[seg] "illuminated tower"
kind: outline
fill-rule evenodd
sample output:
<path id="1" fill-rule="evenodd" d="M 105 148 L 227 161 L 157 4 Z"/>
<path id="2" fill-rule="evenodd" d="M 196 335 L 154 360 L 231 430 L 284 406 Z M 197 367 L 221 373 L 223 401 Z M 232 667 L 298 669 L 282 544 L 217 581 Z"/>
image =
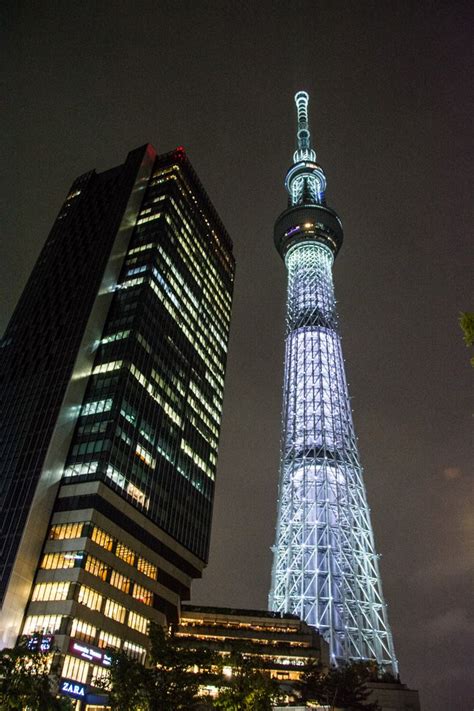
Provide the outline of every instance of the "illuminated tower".
<path id="1" fill-rule="evenodd" d="M 326 178 L 310 142 L 307 108 L 309 97 L 304 91 L 295 95 L 298 119 L 297 146 L 285 183 L 289 196 L 289 207 L 278 217 L 275 227 L 275 243 L 288 271 L 287 322 L 278 517 L 269 605 L 272 610 L 295 613 L 322 633 L 329 643 L 333 661 L 372 659 L 396 673 L 397 667 L 382 589 L 353 422 L 338 328 L 331 266 L 343 242 L 343 229 L 337 214 L 325 204 Z"/>

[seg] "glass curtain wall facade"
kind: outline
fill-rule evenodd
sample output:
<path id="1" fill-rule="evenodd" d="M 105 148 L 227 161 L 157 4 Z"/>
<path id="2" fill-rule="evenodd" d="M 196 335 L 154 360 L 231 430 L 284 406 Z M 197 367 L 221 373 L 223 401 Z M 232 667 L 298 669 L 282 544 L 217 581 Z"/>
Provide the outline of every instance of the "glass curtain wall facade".
<path id="1" fill-rule="evenodd" d="M 0 604 L 3 603 L 20 544 L 63 401 L 70 382 L 86 328 L 105 272 L 118 230 L 132 192 L 137 188 L 137 175 L 144 166 L 143 150 L 138 149 L 129 155 L 125 165 L 98 175 L 93 171 L 82 176 L 74 182 L 59 213 L 10 322 L 0 343 L 0 468 L 1 485 L 0 504 Z"/>
<path id="2" fill-rule="evenodd" d="M 102 244 L 103 234 L 100 224 L 88 247 L 91 256 L 83 271 L 96 269 L 95 282 L 83 291 L 71 287 L 68 323 L 71 333 L 69 370 L 62 375 L 55 422 L 51 424 L 45 459 L 31 485 L 33 504 L 39 490 L 55 490 L 48 507 L 27 510 L 14 565 L 21 564 L 23 539 L 34 538 L 37 547 L 29 552 L 27 570 L 5 582 L 7 603 L 18 578 L 16 605 L 3 605 L 4 643 L 13 643 L 17 634 L 54 635 L 54 643 L 59 652 L 54 661 L 61 683 L 83 685 L 84 699 L 98 694 L 94 684 L 108 664 L 106 649 L 121 649 L 143 661 L 146 653 L 148 625 L 177 619 L 181 600 L 188 599 L 192 579 L 200 576 L 208 555 L 235 266 L 229 237 L 182 148 L 161 156 L 149 145 L 129 155 L 137 161 L 116 216 L 107 249 Z M 93 172 L 75 182 L 66 201 L 88 199 L 79 214 L 93 212 L 99 221 L 107 217 L 111 198 L 95 195 L 95 183 L 110 178 L 112 196 L 128 163 L 98 176 Z M 62 222 L 63 207 L 52 231 L 63 244 L 57 246 L 57 261 L 71 247 L 71 272 L 80 259 L 88 224 Z M 32 315 L 16 311 L 2 343 L 8 342 Z M 52 388 L 61 362 L 50 344 L 48 382 Z M 46 264 L 44 275 L 34 273 L 26 289 L 40 288 L 50 277 L 51 262 Z M 103 262 L 94 259 L 94 248 L 105 251 Z M 38 403 L 35 420 L 40 424 L 45 414 Z M 55 451 L 54 468 L 47 460 L 49 450 Z M 61 354 L 65 347 L 58 335 L 55 344 Z M 76 310 L 83 315 L 83 321 L 72 321 Z M 51 447 L 56 434 L 63 447 Z M 7 430 L 11 423 L 5 410 L 4 425 Z M 77 230 L 77 244 L 68 245 Z M 31 321 L 24 331 L 35 328 Z"/>
<path id="3" fill-rule="evenodd" d="M 211 222 L 193 193 L 191 172 L 183 152 L 177 151 L 171 156 L 158 159 L 145 195 L 97 353 L 63 476 L 63 482 L 102 480 L 203 561 L 207 560 L 208 552 L 232 295 L 233 267 L 229 241 L 220 224 Z"/>
<path id="4" fill-rule="evenodd" d="M 300 91 L 295 98 L 298 115 L 298 147 L 286 179 L 290 207 L 278 218 L 275 228 L 275 242 L 288 270 L 287 325 L 282 423 L 282 441 L 278 515 L 269 609 L 294 613 L 318 630 L 329 643 L 332 661 L 373 660 L 397 673 L 397 666 L 382 588 L 352 416 L 339 335 L 331 267 L 343 241 L 342 225 L 336 213 L 325 205 L 326 178 L 311 147 L 307 113 L 308 95 Z"/>

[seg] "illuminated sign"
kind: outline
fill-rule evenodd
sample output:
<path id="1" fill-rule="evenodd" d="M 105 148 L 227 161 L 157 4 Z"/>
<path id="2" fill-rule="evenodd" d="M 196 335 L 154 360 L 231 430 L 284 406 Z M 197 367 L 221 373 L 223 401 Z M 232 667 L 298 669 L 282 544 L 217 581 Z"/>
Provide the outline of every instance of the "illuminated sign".
<path id="1" fill-rule="evenodd" d="M 28 650 L 34 652 L 47 653 L 51 651 L 54 639 L 54 635 L 42 635 L 36 634 L 31 636 L 28 640 L 26 644 Z"/>
<path id="2" fill-rule="evenodd" d="M 111 667 L 112 659 L 109 654 L 98 648 L 73 639 L 71 639 L 69 645 L 69 653 L 82 659 L 105 667 Z"/>
<path id="3" fill-rule="evenodd" d="M 64 679 L 60 679 L 59 684 L 59 689 L 61 693 L 73 697 L 71 698 L 85 699 L 86 695 L 86 685 L 82 684 L 72 680 Z"/>

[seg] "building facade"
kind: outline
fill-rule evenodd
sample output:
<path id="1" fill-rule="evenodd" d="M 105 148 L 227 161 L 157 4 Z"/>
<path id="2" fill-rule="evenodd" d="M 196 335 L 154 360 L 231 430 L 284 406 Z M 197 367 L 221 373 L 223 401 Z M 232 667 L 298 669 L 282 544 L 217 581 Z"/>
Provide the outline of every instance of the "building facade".
<path id="1" fill-rule="evenodd" d="M 61 680 L 74 682 L 80 691 L 68 695 L 84 700 L 108 659 L 103 650 L 122 648 L 140 658 L 145 655 L 147 622 L 177 621 L 181 599 L 188 599 L 192 579 L 201 576 L 208 554 L 235 265 L 230 239 L 182 148 L 161 156 L 149 144 L 130 153 L 123 165 L 99 174 L 93 170 L 74 181 L 0 344 L 0 459 L 2 484 L 0 622 L 2 647 L 14 644 L 18 634 L 54 636 L 54 646 L 61 651 Z"/>
<path id="2" fill-rule="evenodd" d="M 293 702 L 297 699 L 303 674 L 315 661 L 319 661 L 325 666 L 329 666 L 329 646 L 318 633 L 295 615 L 285 613 L 189 605 L 185 604 L 181 609 L 181 616 L 175 635 L 182 640 L 183 645 L 202 646 L 215 652 L 222 658 L 223 672 L 228 677 L 232 677 L 232 654 L 236 651 L 243 652 L 250 660 L 254 659 L 256 668 L 278 682 L 282 695 L 288 702 Z M 217 689 L 211 685 L 202 690 L 203 695 L 212 697 L 217 694 Z"/>
<path id="3" fill-rule="evenodd" d="M 278 218 L 275 227 L 275 244 L 288 270 L 287 322 L 278 513 L 269 609 L 295 613 L 321 633 L 329 641 L 332 661 L 373 660 L 396 675 L 397 666 L 382 588 L 369 511 L 354 429 L 338 328 L 331 266 L 343 242 L 343 229 L 338 215 L 325 204 L 326 177 L 311 146 L 307 110 L 309 97 L 304 91 L 295 95 L 298 122 L 297 147 L 285 183 L 289 196 L 289 206 Z"/>

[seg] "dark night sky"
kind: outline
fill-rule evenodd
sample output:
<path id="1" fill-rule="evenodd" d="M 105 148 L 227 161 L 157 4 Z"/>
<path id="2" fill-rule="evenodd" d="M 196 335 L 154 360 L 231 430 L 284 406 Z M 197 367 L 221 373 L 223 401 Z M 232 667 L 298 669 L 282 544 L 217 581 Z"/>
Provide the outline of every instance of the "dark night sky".
<path id="1" fill-rule="evenodd" d="M 233 239 L 238 263 L 210 566 L 194 588 L 193 602 L 231 606 L 266 608 L 276 510 L 284 325 L 285 271 L 272 243 L 273 222 L 287 203 L 282 181 L 294 148 L 294 91 L 305 88 L 311 95 L 310 111 L 313 140 L 328 179 L 328 204 L 338 211 L 345 226 L 345 243 L 334 268 L 347 371 L 384 585 L 403 681 L 420 689 L 423 711 L 471 711 L 474 694 L 467 675 L 472 664 L 473 606 L 469 596 L 473 562 L 472 475 L 472 370 L 457 322 L 459 310 L 473 310 L 471 222 L 472 146 L 469 120 L 473 110 L 471 33 L 474 17 L 471 2 L 350 1 L 210 2 L 196 0 L 117 2 L 20 2 L 3 4 L 6 88 L 3 92 L 4 210 L 0 272 L 0 330 L 4 328 L 73 178 L 95 166 L 99 171 L 122 162 L 129 150 L 148 141 L 163 153 L 182 143 Z"/>

